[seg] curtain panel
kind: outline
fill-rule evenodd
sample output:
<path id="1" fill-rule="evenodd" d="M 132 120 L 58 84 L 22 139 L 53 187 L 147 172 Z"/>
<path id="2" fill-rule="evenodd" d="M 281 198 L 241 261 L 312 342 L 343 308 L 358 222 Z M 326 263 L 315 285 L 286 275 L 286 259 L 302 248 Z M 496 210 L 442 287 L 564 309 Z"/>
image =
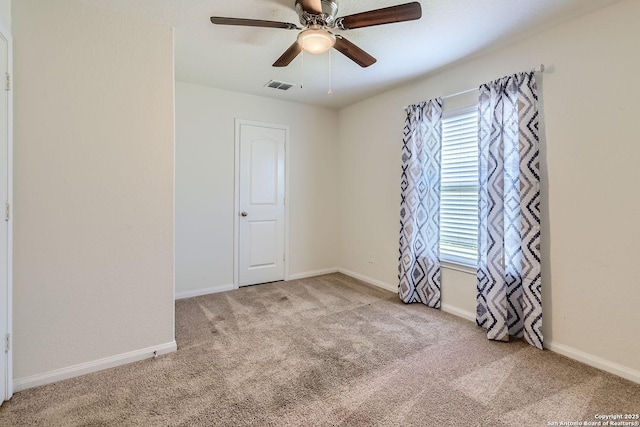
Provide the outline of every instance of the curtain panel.
<path id="1" fill-rule="evenodd" d="M 535 347 L 543 349 L 540 252 L 540 183 L 537 90 L 534 71 L 510 76 L 481 86 L 479 102 L 479 221 L 477 287 L 477 324 L 486 329 L 488 338 L 494 340 L 508 341 L 510 336 L 522 338 Z"/>
<path id="2" fill-rule="evenodd" d="M 442 121 L 442 99 L 439 98 L 407 107 L 407 114 L 404 130 L 402 161 L 399 266 L 399 285 L 398 292 L 402 301 L 406 303 L 419 302 L 433 308 L 440 308 L 440 279 L 441 275 L 440 258 L 440 196 Z"/>

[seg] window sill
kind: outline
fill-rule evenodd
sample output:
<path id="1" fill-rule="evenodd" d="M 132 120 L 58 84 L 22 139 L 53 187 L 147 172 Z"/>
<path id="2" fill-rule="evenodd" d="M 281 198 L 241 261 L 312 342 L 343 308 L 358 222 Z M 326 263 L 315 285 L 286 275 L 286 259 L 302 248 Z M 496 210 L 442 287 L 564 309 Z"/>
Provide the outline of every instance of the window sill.
<path id="1" fill-rule="evenodd" d="M 469 274 L 471 274 L 475 276 L 477 273 L 477 269 L 475 266 L 471 266 L 453 262 L 449 261 L 441 261 L 441 267 Z"/>

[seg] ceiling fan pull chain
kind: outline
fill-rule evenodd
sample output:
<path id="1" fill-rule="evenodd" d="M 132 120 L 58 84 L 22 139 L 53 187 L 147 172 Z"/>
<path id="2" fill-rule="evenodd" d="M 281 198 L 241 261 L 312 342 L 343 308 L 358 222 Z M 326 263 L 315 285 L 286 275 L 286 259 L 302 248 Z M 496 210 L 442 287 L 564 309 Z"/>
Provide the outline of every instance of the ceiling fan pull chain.
<path id="1" fill-rule="evenodd" d="M 329 67 L 329 85 L 328 94 L 331 95 L 332 93 L 332 53 L 330 49 L 329 51 L 329 57 L 328 55 L 329 61 L 328 59 Z"/>
<path id="2" fill-rule="evenodd" d="M 304 48 L 301 53 L 301 81 L 300 88 L 303 89 L 304 85 L 304 58 L 305 54 L 304 53 Z"/>

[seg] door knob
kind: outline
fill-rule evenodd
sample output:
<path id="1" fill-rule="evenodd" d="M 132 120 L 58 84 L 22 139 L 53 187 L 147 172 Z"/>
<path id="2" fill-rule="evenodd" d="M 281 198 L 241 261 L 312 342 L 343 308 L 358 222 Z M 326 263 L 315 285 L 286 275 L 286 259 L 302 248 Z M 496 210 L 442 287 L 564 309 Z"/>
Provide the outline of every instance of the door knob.
<path id="1" fill-rule="evenodd" d="M 242 211 L 240 215 L 243 217 L 249 216 L 248 215 L 248 213 L 246 211 Z"/>

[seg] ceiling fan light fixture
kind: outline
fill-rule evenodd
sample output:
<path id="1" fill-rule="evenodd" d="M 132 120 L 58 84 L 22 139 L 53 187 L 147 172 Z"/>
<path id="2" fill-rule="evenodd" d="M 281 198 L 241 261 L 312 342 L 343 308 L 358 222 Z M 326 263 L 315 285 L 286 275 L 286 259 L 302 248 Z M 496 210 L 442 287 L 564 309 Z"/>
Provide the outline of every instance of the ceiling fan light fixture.
<path id="1" fill-rule="evenodd" d="M 319 54 L 327 51 L 333 47 L 336 41 L 336 36 L 327 30 L 315 28 L 311 28 L 301 32 L 298 36 L 297 41 L 300 46 L 307 52 L 314 54 Z"/>

